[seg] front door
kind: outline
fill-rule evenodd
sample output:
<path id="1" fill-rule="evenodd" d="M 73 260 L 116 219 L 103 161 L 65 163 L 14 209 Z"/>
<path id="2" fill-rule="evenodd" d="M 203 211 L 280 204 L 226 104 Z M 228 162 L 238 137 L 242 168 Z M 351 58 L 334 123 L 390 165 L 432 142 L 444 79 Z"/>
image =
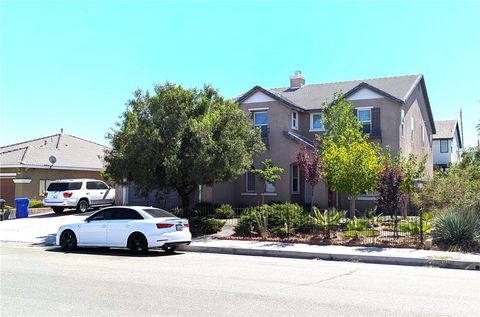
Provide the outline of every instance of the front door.
<path id="1" fill-rule="evenodd" d="M 80 225 L 79 232 L 79 239 L 78 244 L 81 245 L 101 246 L 105 246 L 107 242 L 107 228 L 108 224 L 111 220 L 111 211 L 107 209 L 108 210 L 100 211 L 87 218 L 84 223 Z"/>
<path id="2" fill-rule="evenodd" d="M 86 195 L 88 196 L 91 205 L 98 205 L 102 203 L 103 195 L 101 192 L 103 192 L 103 191 L 99 189 L 96 181 L 88 181 L 86 185 Z"/>

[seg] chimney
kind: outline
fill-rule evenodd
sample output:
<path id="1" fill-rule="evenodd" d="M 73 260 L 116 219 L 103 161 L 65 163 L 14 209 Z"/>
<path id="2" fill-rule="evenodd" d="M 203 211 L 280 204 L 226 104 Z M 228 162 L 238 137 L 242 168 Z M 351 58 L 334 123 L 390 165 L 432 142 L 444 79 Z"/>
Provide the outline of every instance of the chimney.
<path id="1" fill-rule="evenodd" d="M 60 132 L 62 135 L 64 131 L 62 127 Z"/>
<path id="2" fill-rule="evenodd" d="M 302 75 L 300 70 L 296 70 L 295 73 L 295 75 L 290 77 L 290 89 L 296 89 L 301 88 L 304 84 L 305 86 L 305 79 Z"/>

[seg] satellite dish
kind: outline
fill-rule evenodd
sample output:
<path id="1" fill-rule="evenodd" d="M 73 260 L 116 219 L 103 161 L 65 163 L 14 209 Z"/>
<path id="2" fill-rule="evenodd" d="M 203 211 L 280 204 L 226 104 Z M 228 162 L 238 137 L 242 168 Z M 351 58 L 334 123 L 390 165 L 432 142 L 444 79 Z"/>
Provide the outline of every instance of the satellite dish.
<path id="1" fill-rule="evenodd" d="M 49 161 L 52 165 L 55 164 L 57 160 L 55 156 L 50 156 L 49 159 Z"/>

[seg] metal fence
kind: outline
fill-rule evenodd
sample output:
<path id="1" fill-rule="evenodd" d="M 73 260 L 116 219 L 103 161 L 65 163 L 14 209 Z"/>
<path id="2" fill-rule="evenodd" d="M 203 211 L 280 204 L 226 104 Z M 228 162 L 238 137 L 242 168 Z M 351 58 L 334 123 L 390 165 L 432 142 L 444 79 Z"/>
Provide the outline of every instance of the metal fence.
<path id="1" fill-rule="evenodd" d="M 246 207 L 232 208 L 234 213 L 233 218 L 239 218 L 249 210 L 248 214 L 240 220 L 250 231 L 242 235 L 246 237 L 281 240 L 294 240 L 312 243 L 327 244 L 354 245 L 392 246 L 416 246 L 422 244 L 430 236 L 431 222 L 420 215 L 406 217 L 378 214 L 372 212 L 368 213 L 357 213 L 361 216 L 350 219 L 347 212 L 339 212 L 334 210 L 313 212 L 301 207 L 291 205 L 263 210 L 259 207 Z M 188 211 L 172 210 L 179 216 L 189 218 L 197 216 L 216 218 L 220 218 L 216 213 L 216 208 L 211 206 L 201 206 Z M 239 223 L 238 219 L 233 223 Z"/>

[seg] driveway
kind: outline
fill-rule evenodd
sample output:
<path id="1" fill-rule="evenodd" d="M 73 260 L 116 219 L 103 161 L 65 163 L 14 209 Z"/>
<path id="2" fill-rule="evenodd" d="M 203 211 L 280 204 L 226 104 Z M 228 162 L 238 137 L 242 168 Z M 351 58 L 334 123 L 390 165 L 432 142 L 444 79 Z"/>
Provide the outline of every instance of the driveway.
<path id="1" fill-rule="evenodd" d="M 0 241 L 17 242 L 22 242 L 45 245 L 51 245 L 55 244 L 55 236 L 59 227 L 65 224 L 80 221 L 91 215 L 94 211 L 90 211 L 86 213 L 79 213 L 73 210 L 66 211 L 62 214 L 56 214 L 52 212 L 43 214 L 30 216 L 29 218 L 13 219 L 0 222 Z"/>

